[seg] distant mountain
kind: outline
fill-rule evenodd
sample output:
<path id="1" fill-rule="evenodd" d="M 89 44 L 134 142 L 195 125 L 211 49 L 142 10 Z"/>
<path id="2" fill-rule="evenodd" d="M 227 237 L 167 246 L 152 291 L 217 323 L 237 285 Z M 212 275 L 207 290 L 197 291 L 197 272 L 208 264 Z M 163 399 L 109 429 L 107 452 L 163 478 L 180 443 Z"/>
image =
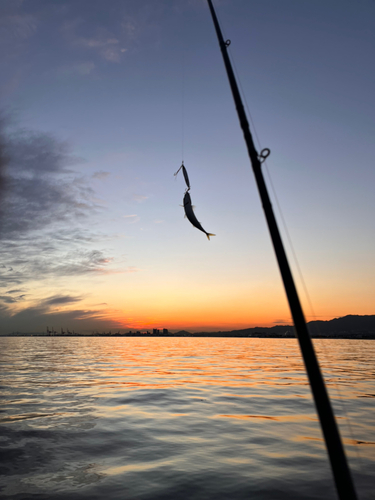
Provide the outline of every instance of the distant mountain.
<path id="1" fill-rule="evenodd" d="M 313 321 L 308 323 L 308 327 L 311 334 L 314 335 L 318 333 L 327 333 L 354 332 L 375 332 L 375 315 L 367 315 L 363 316 L 357 315 L 347 315 L 347 316 L 327 321 Z"/>
<path id="2" fill-rule="evenodd" d="M 175 336 L 190 336 L 194 335 L 190 332 L 183 330 L 176 332 L 172 335 Z"/>
<path id="3" fill-rule="evenodd" d="M 355 337 L 359 335 L 368 335 L 375 338 L 375 315 L 359 316 L 361 315 L 347 315 L 347 316 L 326 321 L 312 321 L 307 323 L 308 329 L 312 337 L 321 336 L 336 336 Z M 205 332 L 195 333 L 194 336 L 217 337 L 229 337 L 266 336 L 294 336 L 294 325 L 277 325 L 273 327 L 259 327 L 228 331 L 210 332 Z"/>

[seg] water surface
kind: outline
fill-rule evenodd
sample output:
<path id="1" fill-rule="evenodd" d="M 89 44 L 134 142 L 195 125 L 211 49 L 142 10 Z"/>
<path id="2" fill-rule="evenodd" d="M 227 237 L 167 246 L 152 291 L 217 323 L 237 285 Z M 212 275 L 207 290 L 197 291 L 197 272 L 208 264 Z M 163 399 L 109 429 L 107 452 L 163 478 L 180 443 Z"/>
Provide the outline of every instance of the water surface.
<path id="1" fill-rule="evenodd" d="M 44 500 L 119 499 L 159 500 L 177 499 L 218 500 L 333 499 L 336 495 L 324 444 L 297 343 L 295 339 L 163 338 L 99 338 L 23 337 L 19 338 L 0 338 L 1 383 L 0 444 L 0 496 L 9 500 L 34 498 Z M 375 340 L 319 340 L 315 344 L 327 383 L 360 499 L 375 499 Z"/>

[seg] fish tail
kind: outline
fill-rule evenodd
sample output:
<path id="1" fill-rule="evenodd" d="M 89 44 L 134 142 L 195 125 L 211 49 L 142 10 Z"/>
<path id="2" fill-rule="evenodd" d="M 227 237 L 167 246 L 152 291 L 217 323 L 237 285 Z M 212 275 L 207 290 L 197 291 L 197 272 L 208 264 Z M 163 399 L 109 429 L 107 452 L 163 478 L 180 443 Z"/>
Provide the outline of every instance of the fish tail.
<path id="1" fill-rule="evenodd" d="M 206 233 L 208 239 L 210 240 L 210 236 L 217 236 L 215 234 L 211 233 Z"/>

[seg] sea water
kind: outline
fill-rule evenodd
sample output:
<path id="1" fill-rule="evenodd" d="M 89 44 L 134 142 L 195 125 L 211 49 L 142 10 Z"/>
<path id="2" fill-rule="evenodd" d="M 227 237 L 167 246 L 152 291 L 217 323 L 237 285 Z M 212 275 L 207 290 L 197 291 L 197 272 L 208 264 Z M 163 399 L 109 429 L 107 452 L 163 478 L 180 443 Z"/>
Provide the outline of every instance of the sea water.
<path id="1" fill-rule="evenodd" d="M 137 499 L 141 500 L 196 499 L 234 500 L 331 499 L 337 498 L 325 447 L 296 339 L 125 337 L 120 338 L 48 337 L 1 337 L 0 341 L 1 385 L 0 442 L 0 496 L 7 499 L 90 500 Z M 365 500 L 375 499 L 375 340 L 316 340 L 315 345 L 337 418 L 359 498 Z"/>

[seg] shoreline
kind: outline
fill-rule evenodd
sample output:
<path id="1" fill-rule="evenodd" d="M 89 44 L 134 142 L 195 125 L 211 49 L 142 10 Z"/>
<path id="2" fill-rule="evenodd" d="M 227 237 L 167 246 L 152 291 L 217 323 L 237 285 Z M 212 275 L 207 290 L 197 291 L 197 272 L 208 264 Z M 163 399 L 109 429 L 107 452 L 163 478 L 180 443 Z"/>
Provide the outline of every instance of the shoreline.
<path id="1" fill-rule="evenodd" d="M 181 337 L 190 338 L 260 338 L 283 339 L 287 339 L 296 338 L 295 334 L 260 333 L 246 334 L 240 334 L 221 332 L 187 333 L 182 334 L 176 333 L 164 334 L 136 333 L 117 333 L 113 334 L 109 333 L 94 333 L 82 334 L 78 333 L 70 334 L 59 334 L 49 335 L 45 333 L 25 333 L 15 332 L 8 334 L 0 334 L 0 337 L 21 337 L 68 338 L 79 337 L 83 338 L 90 337 L 117 338 L 141 337 L 154 338 L 183 338 Z M 311 338 L 316 339 L 342 339 L 365 340 L 375 340 L 375 333 L 364 333 L 343 333 L 321 334 L 311 335 Z"/>

